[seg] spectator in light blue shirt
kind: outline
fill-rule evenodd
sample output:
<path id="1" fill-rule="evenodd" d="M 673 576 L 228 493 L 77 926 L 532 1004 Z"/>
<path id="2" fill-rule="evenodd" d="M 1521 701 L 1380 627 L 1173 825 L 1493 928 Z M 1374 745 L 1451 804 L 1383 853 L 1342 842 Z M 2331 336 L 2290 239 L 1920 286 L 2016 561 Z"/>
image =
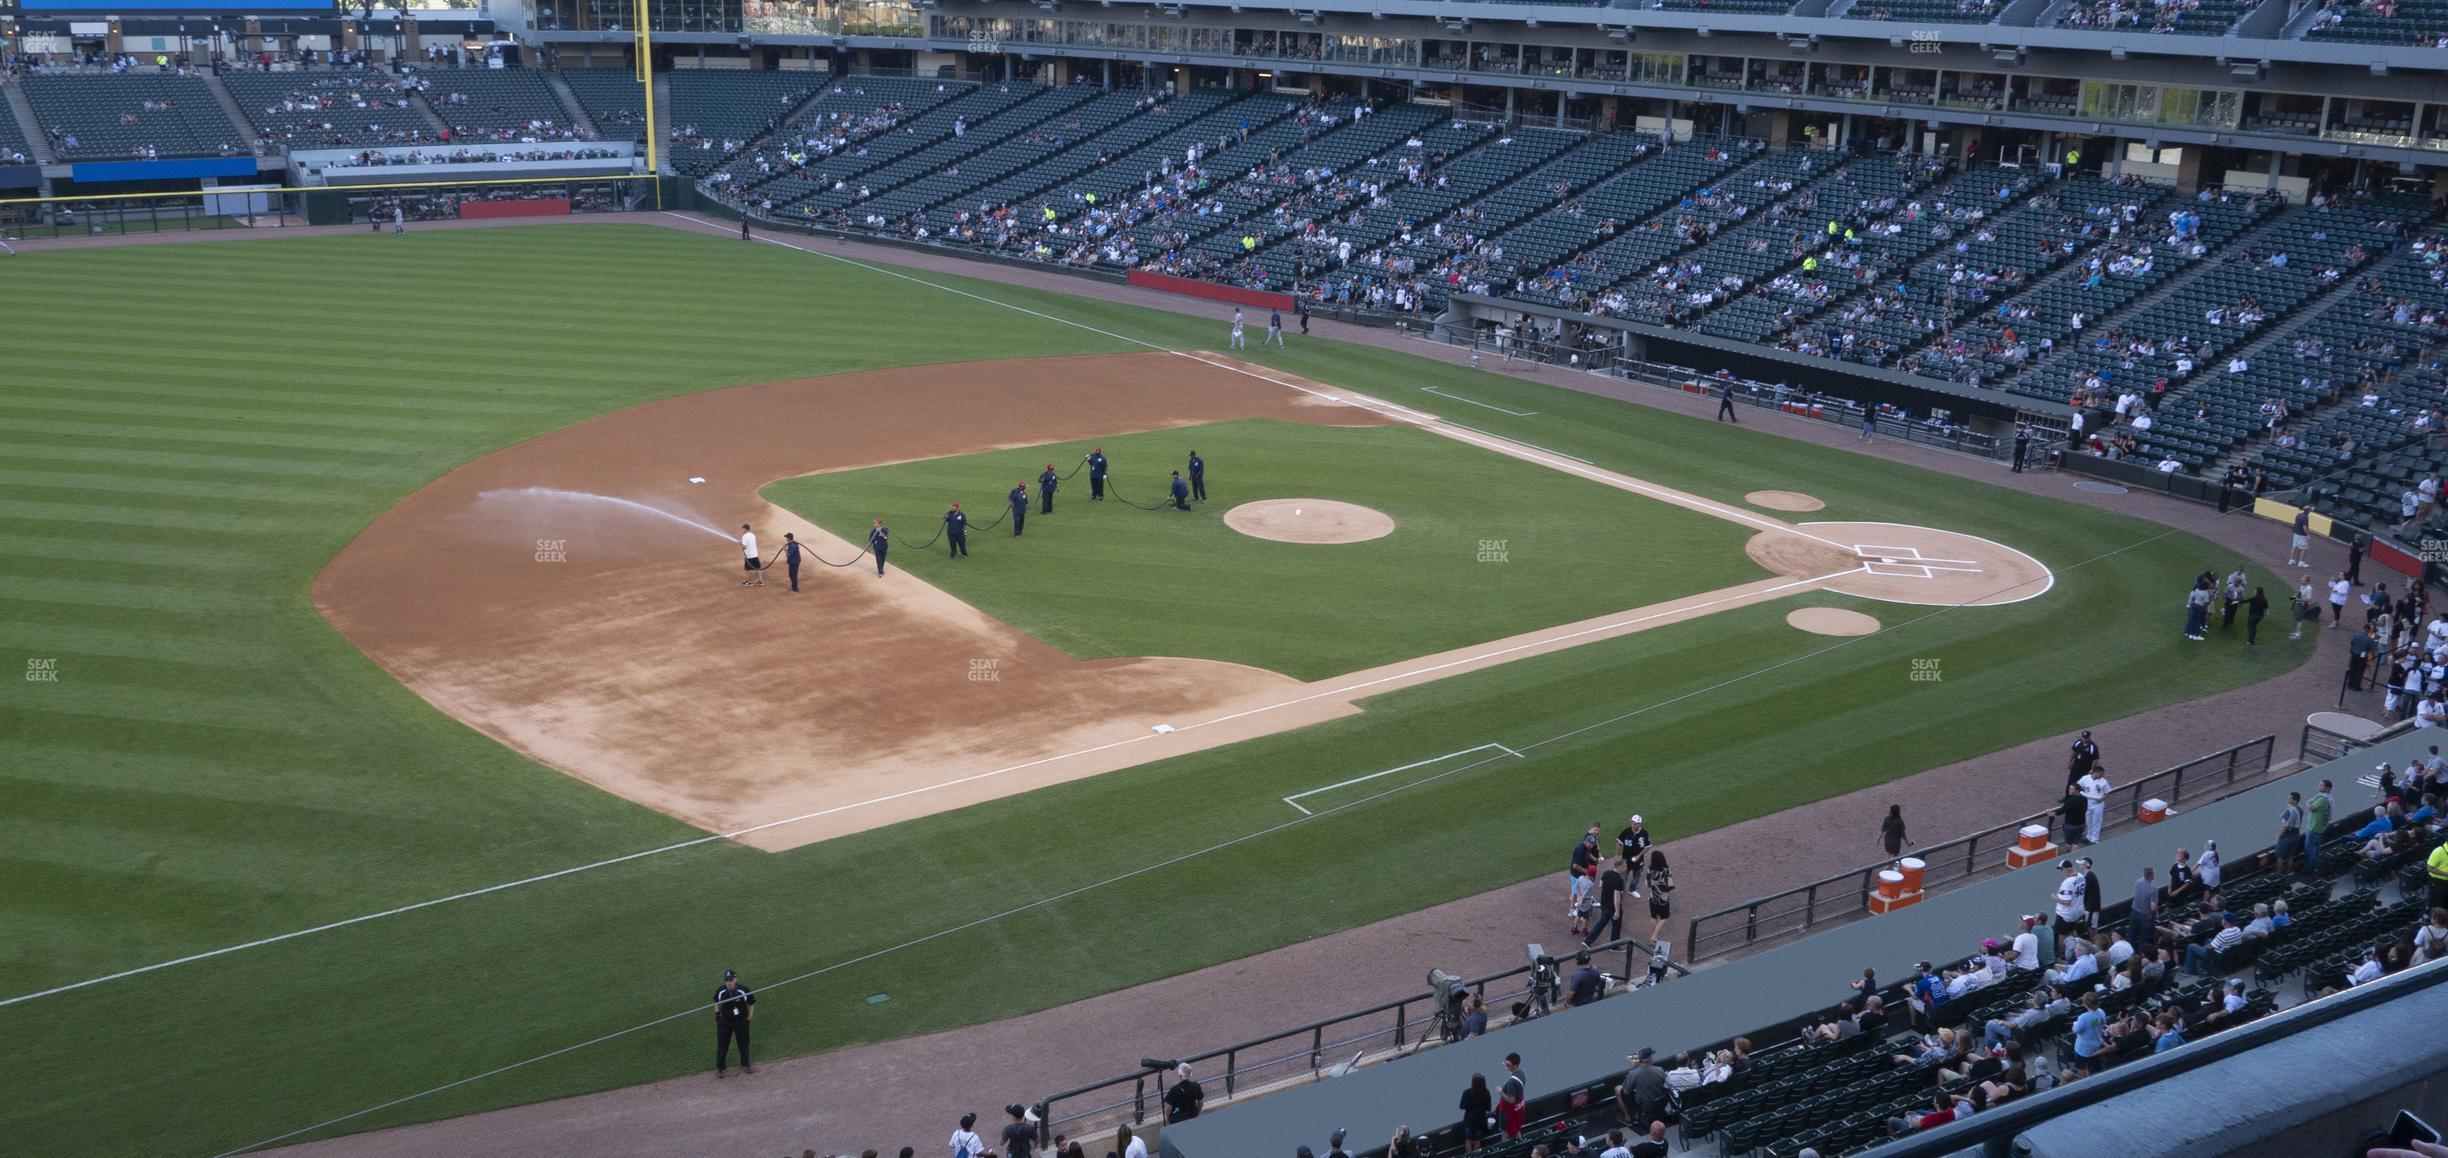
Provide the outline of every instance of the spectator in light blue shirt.
<path id="1" fill-rule="evenodd" d="M 2154 1045 L 2153 1054 L 2165 1053 L 2185 1043 L 2180 1026 L 2172 1015 L 2162 1014 L 2159 1018 L 2160 1033 Z"/>
<path id="2" fill-rule="evenodd" d="M 2073 1050 L 2080 1064 L 2086 1071 L 2095 1069 L 2103 1041 L 2107 1018 L 2100 1008 L 2098 995 L 2094 992 L 2084 994 L 2081 1000 L 2083 1010 L 2073 1021 Z"/>

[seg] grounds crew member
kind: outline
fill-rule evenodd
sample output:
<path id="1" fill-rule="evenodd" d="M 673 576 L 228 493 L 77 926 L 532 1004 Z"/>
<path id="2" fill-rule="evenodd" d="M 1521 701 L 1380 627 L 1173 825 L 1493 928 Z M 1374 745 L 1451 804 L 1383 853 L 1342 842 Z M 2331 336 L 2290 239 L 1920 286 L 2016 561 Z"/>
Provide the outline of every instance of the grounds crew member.
<path id="1" fill-rule="evenodd" d="M 1105 484 L 1109 466 L 1100 446 L 1093 449 L 1086 459 L 1088 465 L 1092 501 L 1101 501 L 1104 496 Z"/>
<path id="2" fill-rule="evenodd" d="M 879 517 L 874 519 L 868 538 L 869 548 L 876 562 L 876 570 L 879 577 L 884 576 L 890 539 L 890 530 Z"/>
<path id="3" fill-rule="evenodd" d="M 1188 476 L 1193 498 L 1204 502 L 1207 498 L 1204 482 L 1205 462 L 1194 448 L 1190 453 L 1188 461 Z"/>
<path id="4" fill-rule="evenodd" d="M 801 561 L 801 546 L 795 539 L 795 534 L 786 532 L 782 555 L 786 565 L 790 585 L 789 590 L 795 593 L 799 591 L 798 578 Z"/>
<path id="5" fill-rule="evenodd" d="M 1170 491 L 1176 510 L 1189 510 L 1188 498 L 1191 490 L 1178 470 L 1172 473 Z"/>
<path id="6" fill-rule="evenodd" d="M 1040 514 L 1051 514 L 1054 508 L 1054 497 L 1061 480 L 1053 464 L 1048 463 L 1038 479 L 1038 485 L 1041 505 Z"/>
<path id="7" fill-rule="evenodd" d="M 1732 381 L 1721 382 L 1719 394 L 1720 404 L 1716 417 L 1719 421 L 1727 421 L 1740 424 L 1734 410 Z"/>
<path id="8" fill-rule="evenodd" d="M 1028 511 L 1028 500 L 1027 483 L 1023 481 L 1015 486 L 1006 497 L 1011 510 L 1010 516 L 1014 537 L 1018 537 L 1022 534 L 1025 518 Z"/>
<path id="9" fill-rule="evenodd" d="M 956 501 L 943 518 L 950 557 L 967 557 L 966 533 L 967 517 Z"/>
<path id="10" fill-rule="evenodd" d="M 743 552 L 744 569 L 748 577 L 742 581 L 741 586 L 763 586 L 762 562 L 756 538 L 750 525 L 743 523 L 739 543 Z"/>
<path id="11" fill-rule="evenodd" d="M 750 1026 L 753 1018 L 755 999 L 753 992 L 738 982 L 735 971 L 726 968 L 713 1002 L 717 1020 L 717 1079 L 727 1078 L 727 1060 L 731 1043 L 736 1038 L 743 1072 L 754 1073 L 750 1050 Z"/>

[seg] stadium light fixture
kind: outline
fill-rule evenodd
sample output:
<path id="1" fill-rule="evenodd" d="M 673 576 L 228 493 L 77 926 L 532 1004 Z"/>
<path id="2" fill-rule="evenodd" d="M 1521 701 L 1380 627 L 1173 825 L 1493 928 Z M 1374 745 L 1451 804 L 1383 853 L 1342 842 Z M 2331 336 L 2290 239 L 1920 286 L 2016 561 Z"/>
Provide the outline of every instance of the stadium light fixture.
<path id="1" fill-rule="evenodd" d="M 2112 60 L 2117 61 L 2124 61 L 2129 57 L 2126 49 L 2122 47 L 2112 47 L 2109 54 Z"/>
<path id="2" fill-rule="evenodd" d="M 1617 42 L 1629 42 L 1632 38 L 1632 30 L 1627 26 L 1616 26 L 1607 28 L 1607 34 L 1610 40 Z"/>
<path id="3" fill-rule="evenodd" d="M 1524 22 L 1525 29 L 1535 29 L 1539 27 L 1538 21 L 1534 18 L 1527 18 Z"/>
<path id="4" fill-rule="evenodd" d="M 1299 21 L 1304 24 L 1314 26 L 1321 22 L 1321 14 L 1316 11 L 1295 11 L 1294 14 Z"/>

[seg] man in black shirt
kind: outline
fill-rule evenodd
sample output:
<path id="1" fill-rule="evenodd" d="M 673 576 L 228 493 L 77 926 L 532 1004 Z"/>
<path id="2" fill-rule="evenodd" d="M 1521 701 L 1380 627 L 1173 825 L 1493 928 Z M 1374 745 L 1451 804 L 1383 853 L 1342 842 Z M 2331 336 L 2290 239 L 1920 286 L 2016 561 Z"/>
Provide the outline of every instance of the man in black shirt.
<path id="1" fill-rule="evenodd" d="M 1598 910 L 1583 941 L 1584 947 L 1613 941 L 1621 938 L 1621 923 L 1620 898 L 1627 885 L 1627 869 L 1625 860 L 1618 856 L 1600 876 L 1597 891 Z"/>
<path id="2" fill-rule="evenodd" d="M 1037 1141 L 1037 1132 L 1035 1124 L 1027 1120 L 1027 1111 L 1022 1105 L 1014 1103 L 1007 1106 L 1007 1113 L 1012 1120 L 1002 1130 L 1000 1136 L 1005 1158 L 1033 1158 Z"/>
<path id="3" fill-rule="evenodd" d="M 737 981 L 735 970 L 726 969 L 714 1000 L 714 1008 L 717 1019 L 717 1079 L 727 1078 L 728 1055 L 732 1041 L 736 1039 L 743 1072 L 754 1073 L 750 1049 L 750 1026 L 753 1016 L 755 1000 L 753 993 Z"/>
<path id="4" fill-rule="evenodd" d="M 1589 1005 L 1599 1000 L 1603 992 L 1603 979 L 1591 960 L 1590 954 L 1585 950 L 1575 956 L 1579 967 L 1569 982 L 1569 1000 L 1571 1005 L 1576 1007 Z"/>
<path id="5" fill-rule="evenodd" d="M 1196 1118 L 1203 1109 L 1204 1095 L 1203 1087 L 1192 1078 L 1189 1063 L 1183 1062 L 1175 1066 L 1179 1081 L 1164 1094 L 1167 1123 L 1178 1123 Z"/>
<path id="6" fill-rule="evenodd" d="M 1618 841 L 1621 854 L 1627 865 L 1627 881 L 1632 885 L 1630 895 L 1637 899 L 1640 895 L 1637 884 L 1647 867 L 1647 854 L 1653 843 L 1651 836 L 1646 832 L 1642 816 L 1635 814 L 1630 817 L 1628 825 L 1619 833 Z"/>

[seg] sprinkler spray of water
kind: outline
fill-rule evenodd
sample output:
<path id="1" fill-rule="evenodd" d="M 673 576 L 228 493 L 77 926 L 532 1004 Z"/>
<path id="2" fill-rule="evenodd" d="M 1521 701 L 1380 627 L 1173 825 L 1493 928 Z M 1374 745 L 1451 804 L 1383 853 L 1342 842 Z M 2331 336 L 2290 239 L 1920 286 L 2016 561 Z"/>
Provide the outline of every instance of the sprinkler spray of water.
<path id="1" fill-rule="evenodd" d="M 545 487 L 488 490 L 478 496 L 480 500 L 507 499 L 511 498 L 604 504 L 628 511 L 666 520 L 701 531 L 727 542 L 732 541 L 732 536 L 711 525 L 683 515 L 624 498 Z"/>

